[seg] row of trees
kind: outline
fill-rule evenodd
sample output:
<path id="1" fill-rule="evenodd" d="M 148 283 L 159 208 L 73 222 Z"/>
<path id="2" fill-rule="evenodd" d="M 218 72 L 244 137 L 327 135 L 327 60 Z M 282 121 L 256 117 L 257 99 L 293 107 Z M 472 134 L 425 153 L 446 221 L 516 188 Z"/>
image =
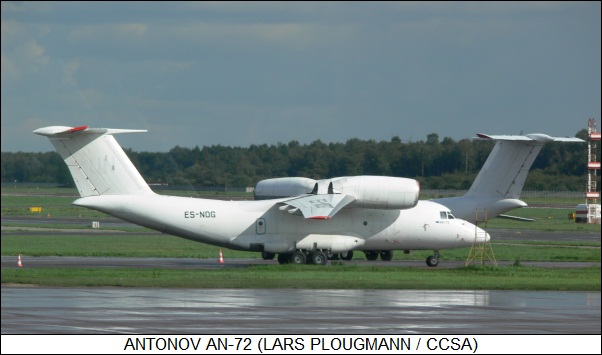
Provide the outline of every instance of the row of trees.
<path id="1" fill-rule="evenodd" d="M 126 148 L 127 154 L 137 167 L 148 183 L 178 185 L 239 187 L 254 186 L 258 180 L 274 177 L 299 176 L 317 179 L 340 176 L 361 175 L 383 175 L 415 178 L 420 180 L 423 188 L 440 189 L 468 189 L 493 147 L 493 142 L 467 139 L 456 141 L 446 136 L 441 142 L 437 133 L 428 134 L 426 141 L 402 142 L 397 136 L 388 141 L 351 139 L 344 143 L 324 143 L 319 140 L 303 145 L 294 140 L 287 144 L 265 145 L 252 145 L 247 148 L 216 145 L 190 148 L 176 146 L 168 152 L 136 152 Z M 553 143 L 545 145 L 533 166 L 525 188 L 536 190 L 579 190 L 585 186 L 586 159 L 586 148 L 584 144 L 566 144 Z M 72 178 L 60 156 L 54 152 L 38 153 L 2 152 L 2 182 L 43 182 L 73 185 Z M 587 139 L 587 132 L 583 130 L 576 135 L 583 139 Z"/>

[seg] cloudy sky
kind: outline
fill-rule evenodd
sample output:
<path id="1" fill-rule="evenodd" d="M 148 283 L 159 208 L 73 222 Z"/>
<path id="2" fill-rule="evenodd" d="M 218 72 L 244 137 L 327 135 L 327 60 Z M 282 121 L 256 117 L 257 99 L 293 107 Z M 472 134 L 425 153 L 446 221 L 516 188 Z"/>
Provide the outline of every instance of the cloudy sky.
<path id="1" fill-rule="evenodd" d="M 544 133 L 561 136 L 573 135 L 586 126 L 588 118 L 595 118 L 600 126 L 601 96 L 601 2 L 416 2 L 66 2 L 1 2 L 1 151 L 49 151 L 53 148 L 46 138 L 32 134 L 33 129 L 53 125 L 148 129 L 149 133 L 117 136 L 122 145 L 138 151 L 166 151 L 175 146 L 189 147 L 221 144 L 231 146 L 298 141 L 344 142 L 351 138 L 388 140 L 397 135 L 404 141 L 423 141 L 430 132 L 457 140 L 471 137 L 478 132 L 494 134 Z"/>

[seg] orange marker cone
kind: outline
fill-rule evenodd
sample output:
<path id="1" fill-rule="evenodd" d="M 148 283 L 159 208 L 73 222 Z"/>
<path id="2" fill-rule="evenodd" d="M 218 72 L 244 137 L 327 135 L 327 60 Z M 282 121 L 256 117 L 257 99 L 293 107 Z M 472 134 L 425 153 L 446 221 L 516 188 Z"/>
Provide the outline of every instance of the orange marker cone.
<path id="1" fill-rule="evenodd" d="M 223 254 L 222 256 L 222 251 L 220 248 L 219 255 L 219 263 L 222 264 L 224 263 Z"/>
<path id="2" fill-rule="evenodd" d="M 18 256 L 18 264 L 17 262 L 18 267 L 22 267 L 22 263 L 20 253 Z"/>

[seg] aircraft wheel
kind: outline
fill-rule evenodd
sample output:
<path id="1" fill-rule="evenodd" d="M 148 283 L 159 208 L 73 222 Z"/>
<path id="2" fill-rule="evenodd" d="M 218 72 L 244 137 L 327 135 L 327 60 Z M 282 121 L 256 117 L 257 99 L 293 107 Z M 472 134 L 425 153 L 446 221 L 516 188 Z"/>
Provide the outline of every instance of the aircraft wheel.
<path id="1" fill-rule="evenodd" d="M 365 251 L 365 253 L 367 260 L 373 261 L 377 259 L 379 254 L 375 251 Z"/>
<path id="2" fill-rule="evenodd" d="M 353 251 L 348 251 L 340 254 L 340 258 L 343 260 L 347 260 L 347 261 L 352 259 L 353 257 Z"/>
<path id="3" fill-rule="evenodd" d="M 275 256 L 275 254 L 274 253 L 266 252 L 262 252 L 262 256 L 263 260 L 273 260 Z"/>
<path id="4" fill-rule="evenodd" d="M 290 256 L 291 256 L 290 254 L 280 253 L 278 256 L 278 260 L 279 264 L 286 264 L 290 263 L 291 259 Z"/>
<path id="5" fill-rule="evenodd" d="M 307 256 L 301 251 L 296 251 L 291 254 L 290 259 L 291 263 L 296 264 L 305 264 L 307 260 Z"/>
<path id="6" fill-rule="evenodd" d="M 382 260 L 385 261 L 391 261 L 393 257 L 393 251 L 389 250 L 385 250 L 387 251 L 381 251 L 380 254 Z"/>
<path id="7" fill-rule="evenodd" d="M 315 251 L 310 254 L 310 260 L 312 264 L 319 265 L 326 265 L 328 261 L 328 259 L 325 253 L 320 251 Z"/>
<path id="8" fill-rule="evenodd" d="M 433 255 L 428 257 L 427 256 L 426 262 L 429 267 L 434 267 L 438 266 L 439 262 L 439 260 L 437 256 Z"/>
<path id="9" fill-rule="evenodd" d="M 336 253 L 328 252 L 327 254 L 328 260 L 339 260 L 340 256 L 340 254 Z"/>

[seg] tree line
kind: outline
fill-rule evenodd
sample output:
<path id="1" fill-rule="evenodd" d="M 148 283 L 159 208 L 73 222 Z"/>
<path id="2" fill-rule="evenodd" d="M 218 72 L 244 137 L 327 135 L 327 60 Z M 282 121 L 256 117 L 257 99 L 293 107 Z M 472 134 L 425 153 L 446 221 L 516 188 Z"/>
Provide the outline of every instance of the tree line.
<path id="1" fill-rule="evenodd" d="M 397 136 L 388 141 L 350 139 L 344 143 L 327 143 L 317 140 L 309 144 L 301 144 L 297 141 L 272 145 L 252 145 L 248 148 L 217 145 L 191 148 L 176 146 L 167 152 L 137 152 L 130 149 L 124 150 L 148 183 L 184 186 L 204 186 L 241 187 L 254 186 L 259 180 L 268 178 L 301 176 L 315 179 L 359 175 L 382 175 L 415 178 L 421 182 L 421 186 L 426 189 L 468 189 L 493 148 L 494 141 L 465 139 L 457 141 L 445 136 L 441 141 L 438 134 L 430 133 L 424 141 L 404 142 Z M 533 165 L 525 186 L 526 190 L 576 190 L 585 189 L 587 168 L 586 144 L 548 143 L 543 148 Z M 55 183 L 73 187 L 73 180 L 65 164 L 56 152 L 1 152 L 2 182 L 28 182 Z M 587 130 L 582 130 L 575 135 L 587 141 Z"/>

